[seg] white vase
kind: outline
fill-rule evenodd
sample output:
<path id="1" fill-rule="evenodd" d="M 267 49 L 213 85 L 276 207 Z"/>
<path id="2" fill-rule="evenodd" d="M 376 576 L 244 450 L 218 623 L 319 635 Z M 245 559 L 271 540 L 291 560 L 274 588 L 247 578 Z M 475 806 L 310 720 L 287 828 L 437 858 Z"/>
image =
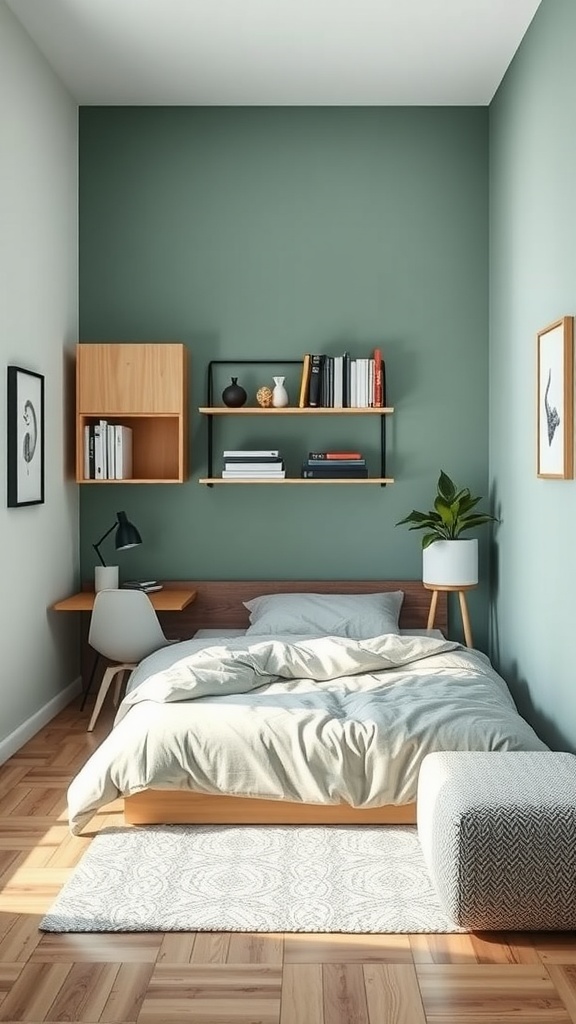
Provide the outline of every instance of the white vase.
<path id="1" fill-rule="evenodd" d="M 283 376 L 273 376 L 274 386 L 272 393 L 272 405 L 276 408 L 281 408 L 288 405 L 289 399 L 287 391 L 284 385 L 285 377 Z"/>
<path id="2" fill-rule="evenodd" d="M 464 540 L 440 540 L 433 543 L 423 551 L 423 582 L 430 585 L 457 587 L 462 586 L 471 586 L 478 583 L 478 544 L 477 539 L 468 539 Z"/>

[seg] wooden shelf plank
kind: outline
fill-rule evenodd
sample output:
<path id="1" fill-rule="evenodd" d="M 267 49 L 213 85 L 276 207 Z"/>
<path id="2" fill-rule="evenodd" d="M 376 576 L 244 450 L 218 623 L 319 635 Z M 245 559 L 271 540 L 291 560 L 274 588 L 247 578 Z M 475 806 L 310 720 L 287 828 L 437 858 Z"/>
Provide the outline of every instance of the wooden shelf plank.
<path id="1" fill-rule="evenodd" d="M 394 412 L 394 407 L 388 407 L 376 408 L 372 407 L 344 408 L 304 407 L 267 408 L 248 406 L 238 408 L 216 407 L 200 407 L 198 411 L 203 414 L 212 415 L 244 416 L 251 415 L 277 416 L 294 415 L 310 415 L 314 416 L 325 415 L 387 415 Z"/>
<path id="2" fill-rule="evenodd" d="M 375 478 L 377 477 L 355 479 L 349 478 L 324 479 L 296 478 L 284 478 L 272 480 L 264 479 L 223 479 L 219 477 L 213 478 L 201 478 L 197 481 L 201 484 L 212 485 L 252 485 L 256 484 L 277 485 L 296 484 L 309 485 L 344 484 L 348 485 L 391 484 L 395 482 L 394 478 Z"/>
<path id="3" fill-rule="evenodd" d="M 95 484 L 100 485 L 120 484 L 124 485 L 143 484 L 174 484 L 184 482 L 179 478 L 165 478 L 159 477 L 157 478 L 147 477 L 145 478 L 106 479 L 81 479 L 75 482 L 80 484 L 93 485 Z"/>

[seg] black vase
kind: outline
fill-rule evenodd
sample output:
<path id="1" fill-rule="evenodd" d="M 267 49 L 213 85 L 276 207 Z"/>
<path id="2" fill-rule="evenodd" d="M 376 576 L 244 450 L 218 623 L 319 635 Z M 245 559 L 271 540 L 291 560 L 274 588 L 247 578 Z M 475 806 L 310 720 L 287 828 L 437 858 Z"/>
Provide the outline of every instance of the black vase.
<path id="1" fill-rule="evenodd" d="M 232 377 L 231 379 L 232 383 L 225 388 L 222 393 L 222 399 L 225 405 L 232 408 L 240 407 L 244 405 L 247 399 L 247 393 L 244 388 L 237 383 L 238 377 Z"/>

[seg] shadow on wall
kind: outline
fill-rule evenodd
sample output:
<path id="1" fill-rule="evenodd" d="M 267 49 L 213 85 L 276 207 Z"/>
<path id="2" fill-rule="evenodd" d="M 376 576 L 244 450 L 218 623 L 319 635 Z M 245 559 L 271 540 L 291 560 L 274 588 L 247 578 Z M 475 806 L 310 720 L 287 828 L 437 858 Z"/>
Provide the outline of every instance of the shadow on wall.
<path id="1" fill-rule="evenodd" d="M 497 538 L 498 522 L 493 528 L 490 534 L 488 550 L 488 571 L 489 593 L 488 609 L 489 631 L 489 649 L 492 662 L 499 672 L 500 654 L 500 637 L 497 610 L 499 591 L 499 548 Z M 496 486 L 492 483 L 489 494 L 489 510 L 498 520 L 502 521 L 502 505 L 499 499 Z"/>
<path id="2" fill-rule="evenodd" d="M 505 680 L 516 703 L 519 712 L 532 726 L 543 741 L 549 745 L 552 750 L 576 753 L 568 744 L 566 738 L 560 731 L 557 725 L 539 708 L 534 705 L 527 680 L 519 674 L 518 663 L 515 659 L 508 664 L 501 664 L 501 657 L 499 625 L 497 610 L 498 604 L 500 577 L 499 547 L 497 539 L 498 525 L 491 537 L 488 556 L 490 589 L 489 588 L 489 622 L 490 654 L 493 665 Z M 493 515 L 502 521 L 502 505 L 498 497 L 497 488 L 493 485 L 490 492 L 490 507 Z"/>
<path id="3" fill-rule="evenodd" d="M 518 674 L 518 663 L 514 660 L 505 667 L 505 673 L 501 673 L 504 677 L 517 706 L 518 711 L 529 723 L 540 737 L 552 750 L 576 753 L 576 749 L 571 748 L 555 723 L 538 708 L 534 706 L 527 681 Z"/>

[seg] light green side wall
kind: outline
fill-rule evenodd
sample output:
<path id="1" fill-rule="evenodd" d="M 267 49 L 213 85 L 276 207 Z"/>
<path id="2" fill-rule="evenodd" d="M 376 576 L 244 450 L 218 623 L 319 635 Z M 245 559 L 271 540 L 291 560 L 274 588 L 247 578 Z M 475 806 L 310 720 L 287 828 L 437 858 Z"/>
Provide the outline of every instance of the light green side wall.
<path id="1" fill-rule="evenodd" d="M 536 331 L 561 316 L 576 313 L 576 252 L 574 241 L 576 222 L 576 66 L 572 49 L 576 33 L 576 6 L 572 0 L 544 0 L 490 109 L 490 281 L 491 309 L 490 384 L 490 449 L 492 490 L 503 521 L 498 531 L 494 570 L 494 655 L 501 670 L 510 683 L 523 711 L 536 722 L 544 738 L 556 747 L 576 749 L 574 642 L 574 610 L 576 481 L 539 480 L 536 476 L 536 418 L 535 401 Z"/>
<path id="2" fill-rule="evenodd" d="M 113 522 L 115 510 L 124 508 L 141 530 L 146 544 L 118 557 L 124 575 L 194 578 L 421 578 L 420 535 L 393 526 L 412 507 L 429 507 L 440 468 L 487 496 L 488 216 L 487 111 L 483 109 L 265 108 L 83 108 L 80 126 L 80 246 L 81 340 L 181 340 L 190 348 L 192 478 L 183 486 L 81 488 L 82 569 L 89 578 L 95 561 L 89 545 Z M 307 351 L 368 355 L 379 344 L 387 362 L 388 400 L 397 410 L 389 429 L 388 472 L 399 481 L 390 487 L 247 487 L 206 489 L 195 481 L 205 473 L 205 426 L 196 410 L 204 402 L 205 364 L 215 358 L 299 358 Z M 330 444 L 360 446 L 373 456 L 377 452 L 378 422 L 293 423 L 281 419 L 269 433 L 252 423 L 233 436 L 223 424 L 215 445 L 279 447 L 293 455 Z M 487 566 L 481 588 L 471 596 L 476 641 L 483 647 L 487 634 Z M 270 383 L 272 370 L 265 370 L 247 383 Z"/>

